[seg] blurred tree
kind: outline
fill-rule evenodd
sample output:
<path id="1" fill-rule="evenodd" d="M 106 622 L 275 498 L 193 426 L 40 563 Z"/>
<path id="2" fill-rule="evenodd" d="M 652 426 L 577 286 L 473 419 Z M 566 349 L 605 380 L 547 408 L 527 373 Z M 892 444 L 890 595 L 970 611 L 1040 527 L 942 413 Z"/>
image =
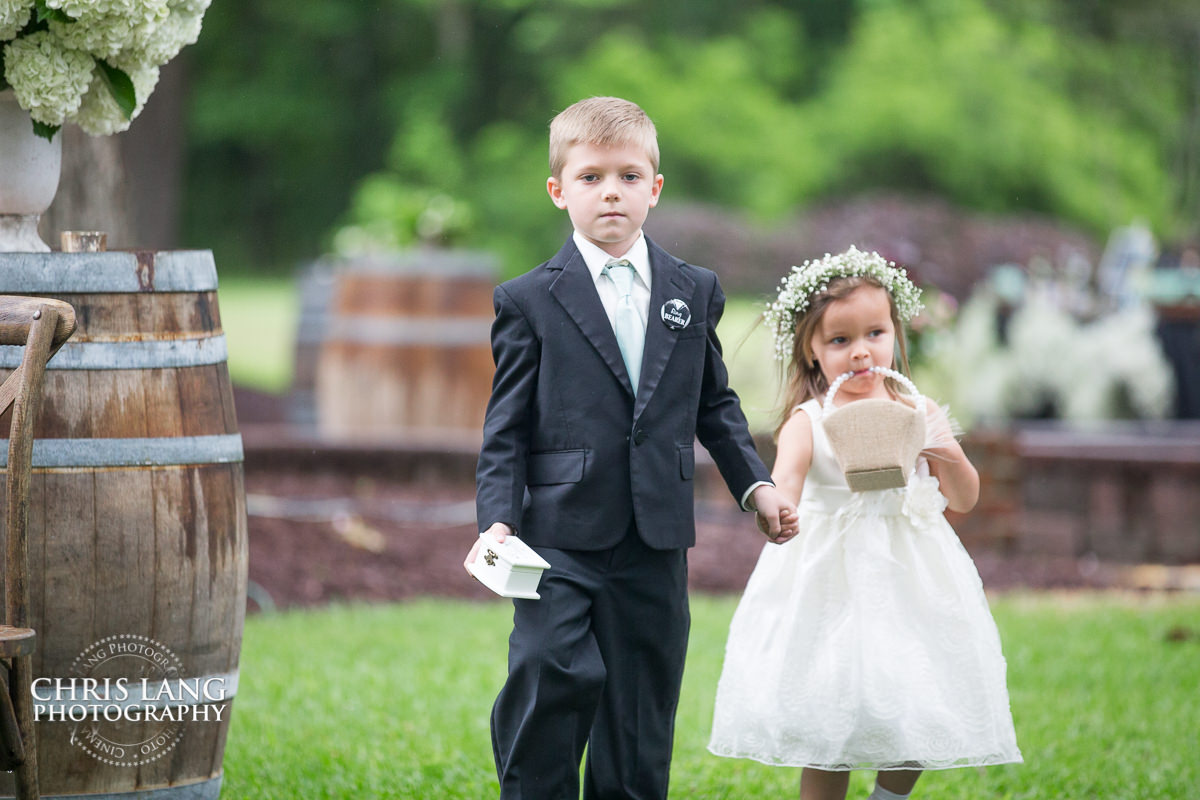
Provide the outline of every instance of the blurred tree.
<path id="1" fill-rule="evenodd" d="M 915 14 L 910 3 L 879 2 L 864 14 L 825 91 L 806 110 L 806 123 L 819 127 L 838 157 L 838 174 L 826 190 L 843 194 L 865 184 L 931 190 L 969 207 L 993 211 L 1021 209 L 1047 213 L 1081 223 L 1100 234 L 1142 216 L 1162 233 L 1173 228 L 1170 176 L 1157 139 L 1134 108 L 1081 87 L 1103 85 L 1116 67 L 1143 55 L 1138 47 L 1111 44 L 1106 48 L 1071 39 L 1054 27 L 1031 18 L 1006 22 L 978 0 L 926 0 Z M 1160 97 L 1151 105 L 1162 122 L 1174 112 L 1168 97 Z M 1160 75 L 1162 61 L 1144 60 L 1142 74 Z"/>
<path id="2" fill-rule="evenodd" d="M 265 268 L 291 266 L 295 259 L 314 256 L 320 237 L 349 203 L 352 181 L 381 165 L 383 152 L 403 117 L 403 87 L 437 56 L 435 31 L 421 4 L 404 0 L 317 2 L 310 0 L 247 0 L 235 3 L 214 3 L 206 13 L 203 33 L 190 52 L 195 70 L 189 118 L 188 186 L 183 231 L 187 243 L 215 247 L 222 262 Z"/>
<path id="3" fill-rule="evenodd" d="M 1200 4 L 1192 0 L 1052 0 L 991 0 L 997 12 L 1011 18 L 1039 18 L 1105 48 L 1115 44 L 1120 50 L 1120 57 L 1091 59 L 1093 79 L 1085 89 L 1100 103 L 1104 103 L 1155 135 L 1175 179 L 1174 212 L 1181 225 L 1178 235 L 1200 238 Z"/>
<path id="4" fill-rule="evenodd" d="M 546 124 L 555 112 L 582 95 L 621 94 L 641 102 L 659 125 L 669 195 L 723 204 L 770 218 L 815 200 L 877 186 L 934 192 L 970 207 L 996 211 L 1039 210 L 1086 225 L 1097 234 L 1139 215 L 1168 237 L 1192 222 L 1197 184 L 1195 134 L 1197 101 L 1174 51 L 1156 50 L 1152 31 L 1178 16 L 1195 18 L 1186 0 L 1146 0 L 1161 16 L 1125 0 L 1113 4 L 1140 16 L 1138 35 L 1106 4 L 1017 0 L 1011 10 L 996 0 L 658 0 L 379 0 L 374 3 L 246 0 L 212 7 L 195 53 L 186 238 L 193 244 L 226 248 L 225 262 L 286 267 L 329 246 L 331 230 L 345 224 L 368 228 L 384 217 L 401 243 L 431 206 L 456 209 L 450 238 L 500 251 L 510 269 L 524 269 L 559 243 L 567 225 L 539 190 L 546 176 Z"/>

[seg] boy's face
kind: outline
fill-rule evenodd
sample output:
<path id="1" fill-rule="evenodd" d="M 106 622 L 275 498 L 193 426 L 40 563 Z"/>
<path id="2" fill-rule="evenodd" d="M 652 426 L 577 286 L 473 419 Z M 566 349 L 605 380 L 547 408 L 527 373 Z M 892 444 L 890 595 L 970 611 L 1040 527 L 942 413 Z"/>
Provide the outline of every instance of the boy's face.
<path id="1" fill-rule="evenodd" d="M 580 143 L 570 147 L 560 177 L 549 177 L 547 189 L 555 205 L 566 210 L 575 228 L 587 239 L 614 257 L 623 255 L 635 241 L 650 209 L 656 205 L 663 185 L 663 175 L 654 173 L 650 160 L 641 147 L 634 145 L 621 145 L 609 147 Z"/>

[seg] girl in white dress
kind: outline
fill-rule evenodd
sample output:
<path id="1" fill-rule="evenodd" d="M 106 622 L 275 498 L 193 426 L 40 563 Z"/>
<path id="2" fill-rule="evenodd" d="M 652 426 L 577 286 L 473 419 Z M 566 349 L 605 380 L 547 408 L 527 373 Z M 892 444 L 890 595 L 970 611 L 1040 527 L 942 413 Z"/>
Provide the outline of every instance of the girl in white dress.
<path id="1" fill-rule="evenodd" d="M 876 255 L 854 249 L 793 268 L 765 319 L 775 330 L 777 355 L 788 360 L 789 409 L 780 428 L 773 480 L 799 507 L 799 534 L 787 542 L 765 546 L 732 621 L 716 702 L 710 752 L 802 768 L 801 800 L 844 799 L 851 769 L 879 769 L 873 799 L 907 798 L 922 770 L 1021 762 L 1010 712 L 1000 640 L 975 566 L 942 514 L 945 508 L 968 512 L 978 500 L 979 476 L 954 438 L 947 413 L 926 400 L 926 445 L 904 488 L 851 492 L 822 426 L 822 401 L 836 380 L 835 406 L 873 397 L 905 403 L 899 385 L 870 368 L 908 365 L 902 324 L 920 311 L 919 292 L 903 271 Z"/>

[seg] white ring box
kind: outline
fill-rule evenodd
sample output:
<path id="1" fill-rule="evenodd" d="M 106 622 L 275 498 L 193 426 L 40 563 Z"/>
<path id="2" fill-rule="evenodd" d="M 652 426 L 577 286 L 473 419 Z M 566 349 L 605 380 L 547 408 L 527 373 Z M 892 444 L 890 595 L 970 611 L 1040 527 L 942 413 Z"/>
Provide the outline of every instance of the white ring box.
<path id="1" fill-rule="evenodd" d="M 468 568 L 472 575 L 495 593 L 504 597 L 528 599 L 540 599 L 537 589 L 543 571 L 551 565 L 515 535 L 507 536 L 502 543 L 497 541 L 494 536 L 486 532 L 480 534 L 481 544 L 475 560 Z"/>

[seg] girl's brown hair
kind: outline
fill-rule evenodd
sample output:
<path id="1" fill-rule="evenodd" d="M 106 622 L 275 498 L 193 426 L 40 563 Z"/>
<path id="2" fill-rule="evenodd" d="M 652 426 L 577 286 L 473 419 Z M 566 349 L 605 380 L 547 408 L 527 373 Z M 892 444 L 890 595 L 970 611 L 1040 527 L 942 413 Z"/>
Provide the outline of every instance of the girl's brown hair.
<path id="1" fill-rule="evenodd" d="M 811 398 L 822 398 L 829 389 L 829 384 L 815 360 L 811 345 L 813 337 L 827 308 L 832 302 L 846 298 L 855 290 L 863 286 L 871 286 L 884 289 L 888 296 L 891 319 L 894 327 L 897 350 L 897 369 L 905 375 L 909 375 L 909 367 L 905 332 L 894 300 L 881 283 L 869 276 L 850 276 L 831 279 L 826 290 L 812 296 L 806 310 L 798 316 L 790 357 L 785 372 L 784 403 L 775 435 L 776 440 L 783 426 L 795 411 L 797 406 Z M 886 382 L 893 393 L 898 391 L 889 377 Z"/>

